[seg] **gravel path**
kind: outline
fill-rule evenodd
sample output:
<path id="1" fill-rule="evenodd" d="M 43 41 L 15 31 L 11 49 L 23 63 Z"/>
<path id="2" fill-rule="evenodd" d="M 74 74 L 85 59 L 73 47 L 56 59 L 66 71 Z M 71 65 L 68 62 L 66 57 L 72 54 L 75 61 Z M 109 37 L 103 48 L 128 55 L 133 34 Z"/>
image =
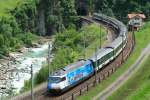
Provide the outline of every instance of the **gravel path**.
<path id="1" fill-rule="evenodd" d="M 141 53 L 139 57 L 133 65 L 132 64 L 130 68 L 129 66 L 129 69 L 125 72 L 116 80 L 104 90 L 94 97 L 93 100 L 98 100 L 96 99 L 103 100 L 104 100 L 114 92 L 122 85 L 123 85 L 123 83 L 131 77 L 137 70 L 143 62 L 148 56 L 149 54 L 150 56 L 150 43 Z"/>

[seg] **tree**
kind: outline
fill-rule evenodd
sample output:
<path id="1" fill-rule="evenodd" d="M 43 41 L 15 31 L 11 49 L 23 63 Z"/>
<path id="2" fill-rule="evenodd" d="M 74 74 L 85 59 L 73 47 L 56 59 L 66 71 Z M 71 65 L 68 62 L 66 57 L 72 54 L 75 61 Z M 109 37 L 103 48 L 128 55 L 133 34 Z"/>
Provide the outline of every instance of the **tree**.
<path id="1" fill-rule="evenodd" d="M 88 9 L 89 13 L 89 16 L 91 16 L 93 12 L 94 8 L 94 2 L 95 1 L 91 0 L 86 1 L 88 2 L 88 7 L 89 11 Z"/>
<path id="2" fill-rule="evenodd" d="M 69 25 L 73 24 L 73 22 L 74 24 L 77 19 L 77 15 L 75 7 L 75 0 L 61 0 L 61 5 L 63 10 L 61 10 L 62 12 L 63 23 L 65 27 L 69 27 Z"/>

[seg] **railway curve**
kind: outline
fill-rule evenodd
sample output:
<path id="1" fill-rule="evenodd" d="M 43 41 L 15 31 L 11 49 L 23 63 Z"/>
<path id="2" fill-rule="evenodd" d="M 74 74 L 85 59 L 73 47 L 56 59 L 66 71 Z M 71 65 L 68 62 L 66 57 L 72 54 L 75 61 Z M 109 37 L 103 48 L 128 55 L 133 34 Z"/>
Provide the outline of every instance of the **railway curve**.
<path id="1" fill-rule="evenodd" d="M 128 57 L 133 50 L 134 44 L 133 40 L 133 36 L 130 32 L 127 36 L 127 43 L 122 52 L 122 53 L 119 54 L 116 59 L 115 59 L 100 70 L 98 71 L 96 75 L 93 76 L 81 83 L 75 87 L 72 88 L 68 91 L 58 96 L 52 96 L 48 94 L 47 89 L 47 83 L 44 83 L 37 87 L 34 91 L 34 99 L 37 100 L 74 100 L 77 96 L 81 95 L 85 92 L 89 90 L 90 88 L 95 86 L 114 72 L 115 72 L 116 69 L 120 67 L 120 66 Z M 111 32 L 113 32 L 117 35 L 113 37 L 117 37 L 121 31 L 124 31 L 124 29 L 122 29 L 120 25 L 123 25 L 123 27 L 127 27 L 119 21 L 115 19 L 108 17 L 104 15 L 102 15 L 100 19 L 99 19 L 92 17 L 83 17 L 82 16 L 83 20 L 89 21 L 87 22 L 92 23 L 94 22 L 99 24 L 103 24 L 103 25 L 108 27 Z M 31 100 L 31 96 L 30 92 L 26 92 L 26 93 L 20 95 L 13 98 L 10 99 L 12 100 Z"/>

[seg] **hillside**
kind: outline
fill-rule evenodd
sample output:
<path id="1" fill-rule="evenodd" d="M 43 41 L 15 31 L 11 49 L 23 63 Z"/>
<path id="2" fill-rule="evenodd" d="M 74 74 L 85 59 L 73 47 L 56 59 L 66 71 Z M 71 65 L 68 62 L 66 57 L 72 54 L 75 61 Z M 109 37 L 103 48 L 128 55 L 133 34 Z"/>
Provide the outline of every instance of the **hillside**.
<path id="1" fill-rule="evenodd" d="M 52 61 L 49 65 L 51 69 L 50 68 L 51 73 L 56 70 L 60 69 L 69 64 L 77 61 L 80 59 L 89 58 L 95 52 L 95 48 L 101 47 L 100 46 L 100 42 L 99 44 L 100 38 L 100 30 L 98 25 L 96 24 L 92 24 L 90 25 L 84 26 L 78 31 L 77 32 L 74 28 L 66 30 L 62 33 L 57 33 L 55 37 L 56 40 L 54 41 L 53 48 L 53 52 L 55 55 Z M 43 82 L 47 80 L 48 72 L 49 74 L 48 66 L 46 65 L 45 64 L 35 76 L 34 85 L 38 85 Z M 106 41 L 108 44 L 107 36 L 107 32 L 106 28 L 102 27 L 101 30 L 102 45 L 106 44 Z M 30 89 L 30 81 L 25 81 L 25 85 L 22 90 L 22 91 L 26 91 Z M 83 38 L 89 38 L 85 40 Z"/>
<path id="2" fill-rule="evenodd" d="M 87 93 L 79 97 L 78 100 L 90 100 L 99 93 L 106 88 L 112 83 L 124 72 L 134 63 L 139 56 L 141 52 L 148 44 L 149 42 L 150 44 L 150 27 L 149 29 L 150 25 L 150 22 L 148 22 L 137 32 L 135 32 L 136 41 L 136 45 L 134 51 L 124 64 L 114 73 L 110 76 L 104 80 L 94 88 L 93 88 Z M 122 98 L 123 96 L 128 94 L 127 92 L 131 90 L 130 89 L 128 90 L 129 89 L 125 86 L 126 88 L 121 87 L 123 88 L 121 88 L 116 92 L 115 93 L 111 98 L 113 98 L 110 100 L 120 100 L 121 97 L 121 100 L 124 98 Z M 133 84 L 134 86 L 134 82 L 131 86 L 131 88 Z M 124 92 L 124 89 L 128 91 L 126 92 L 125 90 Z M 142 73 L 141 76 L 143 75 Z M 109 98 L 107 99 L 109 100 Z"/>
<path id="3" fill-rule="evenodd" d="M 36 0 L 23 0 L 25 1 L 19 0 L 14 1 L 12 0 L 7 0 L 3 1 L 1 0 L 0 5 L 1 5 L 0 22 L 0 57 L 1 59 L 4 55 L 7 56 L 9 55 L 9 52 L 18 50 L 20 47 L 25 46 L 32 46 L 32 44 L 33 40 L 37 40 L 37 36 L 44 36 L 51 35 L 57 32 L 62 31 L 67 28 L 72 27 L 76 27 L 76 22 L 78 18 L 77 19 L 75 8 L 74 1 L 70 0 L 68 2 L 64 1 L 59 2 L 55 0 L 51 1 L 47 0 L 46 1 Z M 53 7 L 56 6 L 51 4 L 53 4 L 57 4 L 57 7 Z"/>
<path id="4" fill-rule="evenodd" d="M 123 22 L 127 24 L 127 13 L 144 13 L 146 16 L 146 21 L 150 19 L 150 0 L 95 0 L 93 3 L 93 0 L 0 0 L 0 59 L 9 57 L 9 53 L 19 51 L 20 48 L 25 47 L 32 47 L 34 42 L 38 41 L 40 37 L 54 36 L 55 39 L 53 51 L 56 54 L 53 61 L 50 65 L 52 69 L 51 71 L 61 68 L 68 64 L 73 62 L 80 58 L 85 54 L 85 58 L 92 54 L 94 51 L 94 49 L 90 49 L 98 45 L 99 41 L 99 27 L 93 25 L 81 28 L 81 21 L 79 17 L 80 15 L 84 15 L 91 14 L 94 12 L 99 12 L 118 19 Z M 97 87 L 93 88 L 86 94 L 78 98 L 80 100 L 86 100 L 90 99 L 107 87 L 110 84 L 126 70 L 127 70 L 132 63 L 136 60 L 140 53 L 143 49 L 150 41 L 150 34 L 149 36 L 150 31 L 149 26 L 150 28 L 150 22 L 147 22 L 139 31 L 135 33 L 136 37 L 136 46 L 134 51 L 127 61 L 123 64 L 121 68 L 116 71 L 115 73 L 105 80 L 100 83 Z M 146 93 L 149 81 L 146 80 L 147 83 L 141 82 L 141 87 L 138 83 L 136 88 L 130 86 L 137 84 L 132 81 L 127 83 L 120 89 L 115 93 L 108 99 L 115 100 L 119 99 L 123 96 L 126 96 L 125 99 L 131 98 L 131 99 L 144 93 Z M 48 65 L 42 65 L 44 66 L 35 77 L 35 85 L 39 84 L 46 80 L 48 75 Z M 30 82 L 25 80 L 25 86 L 21 91 L 25 91 L 29 89 Z M 87 40 L 84 45 L 83 38 L 86 33 L 93 36 L 87 36 Z M 124 94 L 124 90 L 133 94 L 134 95 L 128 95 Z M 103 27 L 103 36 L 105 39 L 106 31 Z M 132 90 L 125 89 L 123 88 L 127 86 L 131 87 Z M 132 91 L 139 91 L 139 90 L 143 90 L 137 94 Z M 143 65 L 143 68 L 150 63 L 144 62 L 147 63 Z M 136 75 L 140 75 L 145 72 L 142 70 L 144 72 L 140 72 Z M 136 80 L 137 76 L 136 76 L 131 79 Z M 148 76 L 142 76 L 141 79 L 144 78 Z M 87 47 L 87 51 L 83 50 Z M 69 55 L 68 52 L 72 52 Z"/>
<path id="5" fill-rule="evenodd" d="M 149 100 L 150 96 L 150 86 L 149 88 L 150 80 L 150 72 L 149 68 L 150 64 L 150 55 L 147 60 L 142 64 L 138 70 L 128 81 L 124 83 L 124 85 L 119 88 L 115 93 L 112 93 L 114 94 L 107 99 L 109 100 L 121 100 L 119 99 L 124 100 Z M 137 43 L 139 43 L 136 45 L 142 44 L 139 46 L 142 46 L 148 43 L 150 43 L 150 41 L 143 41 L 146 40 L 150 39 L 150 34 L 149 36 L 150 31 L 149 26 L 150 28 L 150 23 L 147 23 L 143 29 L 142 29 L 138 32 L 136 33 L 137 35 L 137 39 L 139 39 Z M 140 49 L 137 45 L 136 49 L 137 49 L 141 50 Z M 142 38 L 138 38 L 138 37 L 140 37 Z M 123 97 L 125 98 L 122 98 Z"/>
<path id="6" fill-rule="evenodd" d="M 9 12 L 8 11 L 13 9 L 23 0 L 0 0 L 0 16 L 9 16 Z"/>
<path id="7" fill-rule="evenodd" d="M 0 0 L 0 17 L 4 16 L 7 17 L 11 17 L 12 15 L 11 16 L 10 11 L 14 10 L 15 8 L 25 3 L 33 1 L 34 0 Z"/>
<path id="8" fill-rule="evenodd" d="M 4 55 L 7 56 L 8 56 L 10 51 L 15 51 L 19 49 L 21 47 L 25 45 L 32 45 L 32 41 L 30 40 L 36 40 L 37 37 L 33 34 L 32 35 L 33 31 L 28 31 L 28 27 L 26 27 L 28 23 L 26 23 L 28 19 L 27 20 L 26 16 L 29 11 L 28 10 L 33 8 L 26 6 L 32 4 L 33 0 L 0 0 L 0 57 L 1 59 Z M 30 25 L 31 27 L 31 24 Z M 25 34 L 26 33 L 28 34 Z"/>
<path id="9" fill-rule="evenodd" d="M 150 96 L 150 73 L 149 75 L 150 71 L 149 69 L 150 61 L 150 55 L 147 60 L 141 65 L 143 66 L 140 66 L 140 68 L 126 83 L 119 89 L 110 97 L 106 100 L 121 100 L 119 99 L 124 100 L 149 100 Z M 122 98 L 123 97 L 125 98 Z"/>
<path id="10" fill-rule="evenodd" d="M 146 0 L 139 1 L 137 0 L 122 0 L 124 1 L 116 0 L 111 1 L 107 0 L 103 0 L 101 3 L 99 0 L 92 2 L 92 0 L 85 1 L 77 0 L 44 0 L 46 1 L 40 0 L 0 0 L 0 42 L 1 40 L 0 47 L 0 57 L 8 55 L 8 52 L 13 51 L 15 51 L 19 48 L 24 45 L 28 45 L 28 46 L 32 45 L 32 40 L 35 40 L 37 35 L 44 36 L 55 34 L 55 33 L 63 31 L 68 28 L 73 27 L 77 29 L 80 27 L 78 15 L 87 14 L 86 11 L 89 12 L 100 12 L 110 16 L 113 16 L 127 23 L 127 14 L 133 12 L 145 13 L 148 20 L 150 13 L 148 9 L 150 9 L 150 2 Z"/>

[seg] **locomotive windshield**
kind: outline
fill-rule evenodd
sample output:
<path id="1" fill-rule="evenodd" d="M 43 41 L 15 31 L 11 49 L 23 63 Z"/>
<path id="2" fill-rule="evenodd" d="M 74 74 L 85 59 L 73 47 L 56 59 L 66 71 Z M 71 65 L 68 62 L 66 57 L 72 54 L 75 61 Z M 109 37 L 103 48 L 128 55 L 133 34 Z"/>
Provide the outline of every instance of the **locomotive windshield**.
<path id="1" fill-rule="evenodd" d="M 50 82 L 48 83 L 58 83 L 64 80 L 64 78 L 56 77 L 49 77 L 48 81 Z"/>

